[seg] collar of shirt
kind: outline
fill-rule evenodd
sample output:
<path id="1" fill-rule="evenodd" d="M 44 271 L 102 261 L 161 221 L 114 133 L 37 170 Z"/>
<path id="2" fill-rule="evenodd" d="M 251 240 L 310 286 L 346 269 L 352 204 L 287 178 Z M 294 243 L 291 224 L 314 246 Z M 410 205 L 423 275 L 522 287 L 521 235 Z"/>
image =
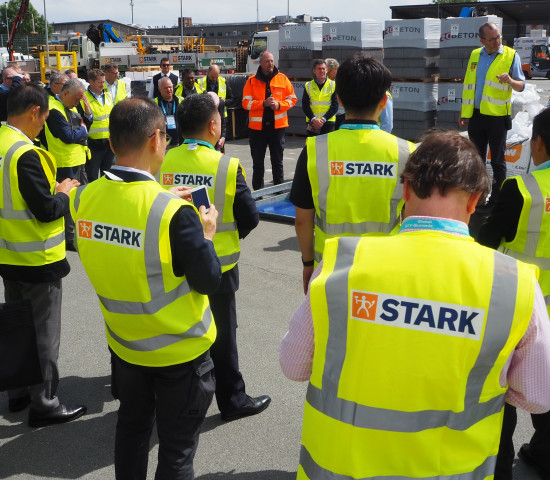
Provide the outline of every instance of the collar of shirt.
<path id="1" fill-rule="evenodd" d="M 10 128 L 15 131 L 19 133 L 27 139 L 29 143 L 33 144 L 33 141 L 26 136 L 22 131 L 15 127 L 11 125 L 7 124 L 5 125 L 9 128 Z"/>
<path id="2" fill-rule="evenodd" d="M 544 170 L 550 168 L 550 160 L 548 160 L 535 167 L 533 171 L 539 171 Z"/>
<path id="3" fill-rule="evenodd" d="M 462 237 L 469 237 L 469 230 L 467 225 L 463 222 L 453 219 L 437 217 L 421 216 L 410 216 L 403 221 L 399 231 L 399 233 L 405 232 L 422 231 L 439 231 Z"/>
<path id="4" fill-rule="evenodd" d="M 501 54 L 503 54 L 503 45 L 501 45 L 498 50 L 498 51 L 491 54 L 488 54 L 485 49 L 485 47 L 482 47 L 481 53 L 479 54 L 484 55 L 485 55 L 490 57 L 496 54 L 496 53 Z"/>
<path id="5" fill-rule="evenodd" d="M 376 124 L 377 126 L 377 122 L 373 120 L 367 120 L 355 119 L 351 119 L 349 120 L 343 120 L 345 121 L 341 123 L 344 124 Z"/>
<path id="6" fill-rule="evenodd" d="M 101 103 L 104 104 L 104 91 L 102 91 L 100 95 L 95 94 L 89 87 L 88 90 L 92 95 L 95 98 Z"/>
<path id="7" fill-rule="evenodd" d="M 183 143 L 186 144 L 196 144 L 204 146 L 209 148 L 210 149 L 215 150 L 214 146 L 210 143 L 206 141 L 198 139 L 186 138 Z"/>
<path id="8" fill-rule="evenodd" d="M 326 78 L 325 81 L 321 82 L 317 81 L 316 77 L 314 80 L 317 85 L 320 91 L 323 87 L 327 80 Z"/>
<path id="9" fill-rule="evenodd" d="M 113 165 L 110 170 L 122 170 L 120 171 L 139 173 L 144 175 L 156 182 L 156 180 L 152 174 L 148 172 L 143 170 L 125 166 L 119 165 Z M 121 181 L 123 180 L 118 180 Z"/>

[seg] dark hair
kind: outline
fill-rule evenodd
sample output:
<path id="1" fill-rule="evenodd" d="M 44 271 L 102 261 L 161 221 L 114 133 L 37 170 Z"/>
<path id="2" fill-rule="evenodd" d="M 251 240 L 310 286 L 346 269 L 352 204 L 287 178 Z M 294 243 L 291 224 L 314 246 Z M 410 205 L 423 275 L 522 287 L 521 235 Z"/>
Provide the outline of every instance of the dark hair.
<path id="1" fill-rule="evenodd" d="M 458 131 L 433 131 L 423 137 L 420 146 L 410 155 L 401 177 L 402 182 L 407 181 L 417 197 L 424 199 L 430 197 L 435 188 L 444 197 L 449 189 L 460 189 L 471 194 L 482 193 L 478 204 L 482 204 L 490 190 L 491 182 L 484 163 L 480 156 L 476 147 L 470 140 L 460 135 Z"/>
<path id="2" fill-rule="evenodd" d="M 116 67 L 118 70 L 118 66 L 116 63 L 110 62 L 108 63 L 106 63 L 104 67 L 104 71 L 110 71 L 115 69 Z"/>
<path id="3" fill-rule="evenodd" d="M 192 95 L 187 97 L 183 102 L 178 105 L 176 113 L 177 121 L 180 127 L 183 137 L 190 138 L 201 132 L 218 113 L 218 109 L 210 95 Z"/>
<path id="4" fill-rule="evenodd" d="M 77 72 L 73 69 L 64 69 L 63 72 L 67 75 L 71 73 L 77 74 Z"/>
<path id="5" fill-rule="evenodd" d="M 312 69 L 314 69 L 318 66 L 317 65 L 323 64 L 327 64 L 326 63 L 324 59 L 314 59 L 312 63 Z"/>
<path id="6" fill-rule="evenodd" d="M 165 130 L 166 122 L 163 112 L 156 103 L 145 97 L 138 97 L 125 99 L 114 106 L 110 114 L 109 121 L 109 127 L 110 137 L 115 155 L 122 155 L 139 150 L 147 141 L 151 133 L 156 129 Z"/>
<path id="7" fill-rule="evenodd" d="M 105 72 L 99 69 L 91 69 L 88 73 L 88 81 L 95 81 L 99 78 L 101 77 L 105 77 Z"/>
<path id="8" fill-rule="evenodd" d="M 534 118 L 533 123 L 532 138 L 535 139 L 538 137 L 541 137 L 544 143 L 547 153 L 550 154 L 550 107 L 543 110 Z"/>
<path id="9" fill-rule="evenodd" d="M 361 54 L 355 54 L 347 59 L 340 65 L 336 78 L 336 91 L 345 108 L 350 111 L 357 113 L 372 113 L 376 108 L 390 87 L 392 80 L 392 76 L 389 70 L 383 65 L 375 59 L 366 57 Z"/>
<path id="10" fill-rule="evenodd" d="M 169 58 L 167 57 L 163 57 L 162 59 L 161 57 L 160 64 L 161 66 L 163 62 L 170 62 Z"/>
<path id="11" fill-rule="evenodd" d="M 185 68 L 181 73 L 182 77 L 183 79 L 183 77 L 192 73 L 194 74 L 194 70 L 190 68 Z"/>
<path id="12" fill-rule="evenodd" d="M 23 114 L 33 107 L 39 106 L 41 114 L 49 110 L 49 96 L 45 89 L 34 83 L 30 83 L 19 87 L 10 91 L 7 101 L 7 107 L 8 117 L 15 117 Z"/>

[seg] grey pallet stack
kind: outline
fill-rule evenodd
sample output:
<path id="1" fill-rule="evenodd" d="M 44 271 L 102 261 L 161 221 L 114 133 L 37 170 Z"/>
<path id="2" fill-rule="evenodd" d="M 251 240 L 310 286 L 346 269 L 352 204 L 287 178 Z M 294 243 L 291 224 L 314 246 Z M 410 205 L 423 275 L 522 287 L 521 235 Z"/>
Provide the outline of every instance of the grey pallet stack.
<path id="1" fill-rule="evenodd" d="M 443 130 L 463 130 L 466 128 L 459 128 L 458 122 L 460 116 L 462 101 L 463 83 L 439 83 L 438 90 L 437 115 L 436 122 L 436 128 Z"/>
<path id="2" fill-rule="evenodd" d="M 323 24 L 323 46 L 322 48 L 323 58 L 334 58 L 341 62 L 358 52 L 368 57 L 383 61 L 383 37 L 382 33 L 383 27 L 382 22 L 376 20 L 364 19 L 364 20 L 345 22 L 327 22 Z"/>
<path id="3" fill-rule="evenodd" d="M 418 141 L 426 131 L 435 127 L 437 100 L 438 84 L 434 82 L 425 83 L 423 82 L 394 82 L 390 90 L 393 98 L 394 114 L 393 128 L 392 133 L 397 136 L 412 141 Z"/>
<path id="4" fill-rule="evenodd" d="M 278 67 L 281 72 L 291 78 L 307 78 L 312 77 L 312 63 L 314 59 L 324 58 L 321 50 L 299 50 L 285 49 L 279 51 L 279 63 Z"/>
<path id="5" fill-rule="evenodd" d="M 312 78 L 312 61 L 316 58 L 322 58 L 322 22 L 310 22 L 312 23 L 286 24 L 279 29 L 279 68 L 281 72 L 292 78 Z"/>
<path id="6" fill-rule="evenodd" d="M 394 77 L 398 78 L 413 79 L 434 78 L 439 73 L 440 49 L 408 48 L 389 48 L 385 50 L 383 63 L 391 72 Z"/>
<path id="7" fill-rule="evenodd" d="M 286 133 L 298 135 L 306 135 L 306 126 L 305 115 L 302 109 L 302 98 L 306 82 L 302 81 L 293 81 L 292 83 L 297 99 L 295 106 L 287 112 L 289 124 Z"/>
<path id="8" fill-rule="evenodd" d="M 502 18 L 492 15 L 480 17 L 469 17 L 465 18 L 457 17 L 451 17 L 441 20 L 441 45 L 440 60 L 439 64 L 440 68 L 440 78 L 449 80 L 458 79 L 463 79 L 467 68 L 470 55 L 473 49 L 481 47 L 479 33 L 480 26 L 487 22 L 493 22 L 502 30 Z"/>
<path id="9" fill-rule="evenodd" d="M 419 79 L 434 78 L 439 72 L 439 54 L 441 26 L 441 19 L 424 18 L 422 19 L 406 20 L 394 19 L 385 21 L 384 40 L 384 63 L 392 73 L 394 78 L 412 79 Z"/>

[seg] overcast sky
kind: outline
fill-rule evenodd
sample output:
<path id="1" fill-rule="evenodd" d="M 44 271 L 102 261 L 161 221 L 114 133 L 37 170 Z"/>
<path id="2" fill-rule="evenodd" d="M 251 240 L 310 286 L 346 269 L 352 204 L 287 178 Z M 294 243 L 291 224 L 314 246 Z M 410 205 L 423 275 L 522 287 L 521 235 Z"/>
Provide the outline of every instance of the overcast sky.
<path id="1" fill-rule="evenodd" d="M 422 1 L 412 0 L 287 0 L 249 0 L 213 0 L 199 1 L 183 0 L 183 17 L 192 17 L 194 23 L 214 23 L 255 22 L 257 18 L 257 4 L 259 8 L 259 16 L 260 22 L 276 15 L 286 15 L 289 6 L 290 15 L 309 14 L 315 16 L 328 16 L 331 21 L 344 21 L 364 19 L 386 20 L 391 18 L 390 5 L 410 5 L 431 3 L 431 0 Z M 122 23 L 131 24 L 131 11 L 130 0 L 101 0 L 100 2 L 87 0 L 31 0 L 31 4 L 43 15 L 45 2 L 48 23 L 61 23 L 75 21 L 108 19 Z M 177 24 L 177 18 L 180 14 L 180 0 L 133 0 L 134 23 L 144 26 L 172 26 Z"/>

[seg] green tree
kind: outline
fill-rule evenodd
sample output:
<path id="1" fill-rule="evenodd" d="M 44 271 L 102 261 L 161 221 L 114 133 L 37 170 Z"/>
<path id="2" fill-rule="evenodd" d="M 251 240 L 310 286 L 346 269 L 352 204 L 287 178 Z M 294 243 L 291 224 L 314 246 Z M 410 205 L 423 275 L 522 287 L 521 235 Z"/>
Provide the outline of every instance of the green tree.
<path id="1" fill-rule="evenodd" d="M 17 35 L 30 35 L 33 31 L 33 18 L 34 20 L 34 31 L 36 31 L 38 35 L 45 35 L 45 23 L 44 16 L 38 13 L 38 11 L 29 2 L 29 5 L 17 32 Z M 21 6 L 22 0 L 9 0 L 9 2 L 0 6 L 0 33 L 4 35 L 8 31 L 11 33 L 12 26 Z M 53 33 L 53 27 L 49 25 L 49 33 Z M 6 8 L 7 12 L 8 29 L 6 29 Z"/>

